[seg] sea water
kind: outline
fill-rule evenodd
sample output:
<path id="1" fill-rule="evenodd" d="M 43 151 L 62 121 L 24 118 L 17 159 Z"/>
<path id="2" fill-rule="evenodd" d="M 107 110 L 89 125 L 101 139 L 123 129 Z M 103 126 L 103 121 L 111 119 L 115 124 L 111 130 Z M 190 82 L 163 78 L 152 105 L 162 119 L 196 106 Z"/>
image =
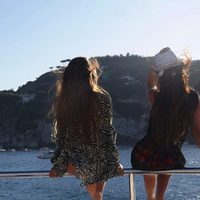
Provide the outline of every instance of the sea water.
<path id="1" fill-rule="evenodd" d="M 53 179 L 47 178 L 18 178 L 0 179 L 0 200 L 86 200 L 90 198 L 84 188 L 79 186 L 81 182 L 74 177 L 65 177 L 63 178 L 57 178 Z M 50 169 L 51 165 L 50 161 L 47 159 L 38 159 L 37 156 L 40 151 L 18 151 L 14 152 L 0 152 L 0 171 L 41 170 L 46 170 Z M 200 175 L 174 175 L 171 179 L 166 194 L 166 200 L 200 200 Z M 115 178 L 109 180 L 106 185 L 104 193 L 104 200 L 129 200 L 129 180 L 127 175 L 123 177 Z M 182 148 L 187 161 L 187 167 L 200 167 L 200 149 L 196 146 L 190 145 L 186 145 Z M 146 199 L 142 176 L 140 175 L 135 176 L 136 186 L 136 192 L 137 200 L 144 200 Z M 130 162 L 131 147 L 120 147 L 120 151 L 121 163 L 127 168 L 131 167 Z"/>

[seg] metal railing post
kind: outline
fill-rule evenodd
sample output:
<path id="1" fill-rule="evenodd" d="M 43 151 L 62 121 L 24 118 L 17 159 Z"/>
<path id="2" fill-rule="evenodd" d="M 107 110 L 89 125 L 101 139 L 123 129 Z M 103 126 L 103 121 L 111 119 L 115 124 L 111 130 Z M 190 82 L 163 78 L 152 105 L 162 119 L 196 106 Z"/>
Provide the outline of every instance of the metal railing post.
<path id="1" fill-rule="evenodd" d="M 130 200 L 136 200 L 136 193 L 135 186 L 134 177 L 133 173 L 130 173 L 129 176 L 129 190 Z"/>

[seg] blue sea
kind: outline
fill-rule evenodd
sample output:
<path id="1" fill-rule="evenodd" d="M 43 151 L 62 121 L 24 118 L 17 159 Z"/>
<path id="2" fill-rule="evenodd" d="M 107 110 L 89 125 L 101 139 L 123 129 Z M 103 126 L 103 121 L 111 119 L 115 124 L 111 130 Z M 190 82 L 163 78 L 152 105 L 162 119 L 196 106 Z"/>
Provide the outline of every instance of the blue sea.
<path id="1" fill-rule="evenodd" d="M 47 178 L 28 178 L 0 179 L 0 200 L 71 200 L 88 200 L 89 196 L 83 187 L 80 187 L 80 181 L 73 177 L 68 177 L 52 179 L 45 177 Z M 40 151 L 18 151 L 14 152 L 0 152 L 0 171 L 29 170 L 46 170 L 50 169 L 51 165 L 50 161 L 47 159 L 38 159 L 37 156 Z M 171 178 L 169 186 L 166 193 L 166 200 L 200 200 L 200 175 L 176 175 Z M 123 177 L 110 179 L 107 183 L 104 193 L 104 200 L 129 200 L 129 185 L 128 176 Z M 182 148 L 187 161 L 187 166 L 194 167 L 200 167 L 200 149 L 196 146 L 190 145 L 186 145 Z M 146 198 L 143 183 L 143 179 L 141 175 L 137 175 L 135 178 L 136 184 L 136 190 L 137 200 L 145 200 Z M 126 168 L 130 167 L 130 158 L 131 148 L 127 147 L 120 147 L 121 162 Z"/>

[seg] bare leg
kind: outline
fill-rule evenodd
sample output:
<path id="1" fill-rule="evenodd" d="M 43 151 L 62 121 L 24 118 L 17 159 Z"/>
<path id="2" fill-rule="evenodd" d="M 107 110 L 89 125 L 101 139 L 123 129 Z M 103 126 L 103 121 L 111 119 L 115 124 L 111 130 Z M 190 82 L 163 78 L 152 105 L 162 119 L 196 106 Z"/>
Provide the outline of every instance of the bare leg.
<path id="1" fill-rule="evenodd" d="M 86 187 L 87 191 L 92 199 L 94 199 L 94 197 L 96 189 L 96 184 L 91 184 L 87 186 Z"/>
<path id="2" fill-rule="evenodd" d="M 172 175 L 163 175 L 159 174 L 161 175 L 157 175 L 157 185 L 156 196 L 156 200 L 163 200 L 164 198 L 164 194 L 167 188 L 169 180 L 171 176 Z"/>
<path id="3" fill-rule="evenodd" d="M 144 175 L 144 180 L 145 186 L 147 197 L 148 200 L 153 200 L 155 199 L 154 195 L 155 197 L 155 193 L 156 177 L 158 176 L 154 175 Z"/>
<path id="4" fill-rule="evenodd" d="M 99 183 L 91 184 L 87 186 L 86 187 L 87 190 L 90 196 L 93 200 L 102 200 L 103 192 L 105 186 L 105 182 L 101 182 L 103 183 Z"/>
<path id="5" fill-rule="evenodd" d="M 72 175 L 76 174 L 75 173 L 75 166 L 73 166 L 70 162 L 67 166 L 66 172 Z"/>

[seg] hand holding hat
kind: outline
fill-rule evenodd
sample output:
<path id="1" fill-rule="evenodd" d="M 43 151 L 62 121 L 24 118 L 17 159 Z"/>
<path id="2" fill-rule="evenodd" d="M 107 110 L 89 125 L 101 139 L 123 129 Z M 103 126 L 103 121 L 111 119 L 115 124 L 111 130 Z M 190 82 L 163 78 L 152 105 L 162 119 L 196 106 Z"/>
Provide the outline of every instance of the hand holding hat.
<path id="1" fill-rule="evenodd" d="M 159 53 L 155 55 L 155 64 L 152 66 L 151 67 L 153 70 L 157 72 L 159 76 L 161 76 L 165 70 L 176 66 L 182 66 L 184 63 L 182 59 L 177 58 L 177 56 L 173 53 L 169 47 L 165 47 L 167 48 L 163 48 Z"/>

